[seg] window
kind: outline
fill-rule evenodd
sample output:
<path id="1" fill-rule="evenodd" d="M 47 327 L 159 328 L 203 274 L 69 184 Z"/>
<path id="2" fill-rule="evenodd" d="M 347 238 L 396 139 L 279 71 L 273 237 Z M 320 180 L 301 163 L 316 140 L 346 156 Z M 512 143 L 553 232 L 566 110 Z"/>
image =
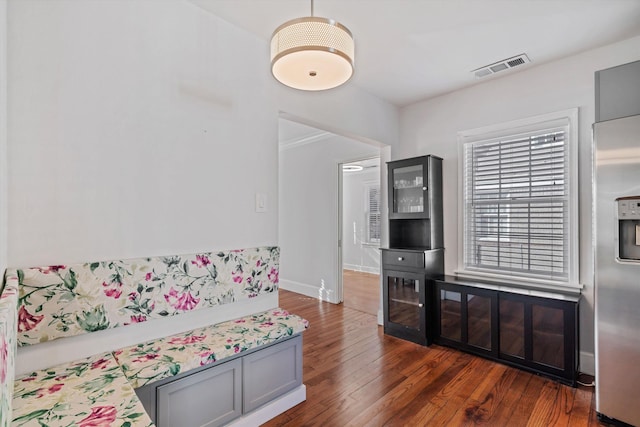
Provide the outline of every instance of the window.
<path id="1" fill-rule="evenodd" d="M 380 185 L 378 183 L 365 185 L 365 210 L 367 230 L 366 239 L 366 243 L 379 245 L 380 241 L 381 227 L 380 198 Z"/>
<path id="2" fill-rule="evenodd" d="M 507 276 L 511 282 L 558 286 L 577 287 L 577 162 L 575 137 L 577 122 L 577 110 L 559 113 L 480 130 L 461 133 L 462 209 L 462 246 L 460 274 L 498 278 Z"/>

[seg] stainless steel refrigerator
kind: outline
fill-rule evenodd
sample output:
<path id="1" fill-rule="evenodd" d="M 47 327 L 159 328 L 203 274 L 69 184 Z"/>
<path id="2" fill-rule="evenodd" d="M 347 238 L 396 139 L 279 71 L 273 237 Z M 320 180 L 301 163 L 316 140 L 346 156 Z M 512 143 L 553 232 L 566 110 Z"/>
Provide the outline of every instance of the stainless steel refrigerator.
<path id="1" fill-rule="evenodd" d="M 594 185 L 595 245 L 595 337 L 596 377 L 596 411 L 601 416 L 640 427 L 640 115 L 599 122 L 594 125 L 594 165 L 595 181 Z"/>

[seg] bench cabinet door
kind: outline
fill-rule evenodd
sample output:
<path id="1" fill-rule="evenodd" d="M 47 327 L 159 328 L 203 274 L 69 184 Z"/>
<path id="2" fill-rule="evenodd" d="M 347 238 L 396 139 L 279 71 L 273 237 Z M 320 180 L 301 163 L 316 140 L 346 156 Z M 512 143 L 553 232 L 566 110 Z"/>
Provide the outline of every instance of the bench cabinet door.
<path id="1" fill-rule="evenodd" d="M 241 391 L 242 381 L 242 363 L 240 359 L 236 359 L 161 386 L 157 387 L 157 416 L 156 423 L 158 427 L 196 427 L 205 426 L 210 427 L 224 425 L 242 414 L 242 395 Z"/>
<path id="2" fill-rule="evenodd" d="M 243 371 L 244 413 L 247 413 L 301 385 L 302 381 L 302 335 L 295 337 L 243 357 Z"/>

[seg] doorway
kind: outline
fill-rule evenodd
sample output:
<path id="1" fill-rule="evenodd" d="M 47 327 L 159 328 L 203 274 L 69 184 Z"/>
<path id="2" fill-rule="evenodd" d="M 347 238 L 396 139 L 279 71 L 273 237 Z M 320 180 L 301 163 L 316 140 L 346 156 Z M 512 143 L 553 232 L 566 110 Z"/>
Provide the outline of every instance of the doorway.
<path id="1" fill-rule="evenodd" d="M 343 136 L 321 128 L 315 124 L 298 121 L 288 115 L 279 119 L 278 231 L 278 244 L 281 248 L 279 288 L 338 304 L 344 301 L 343 284 L 342 238 L 342 181 L 341 164 L 355 161 L 383 157 L 388 160 L 388 147 L 377 144 L 373 141 L 362 141 L 353 136 Z M 364 194 L 358 196 L 359 205 L 364 206 Z M 377 293 L 378 299 L 381 289 L 379 285 Z M 378 308 L 378 322 L 380 322 L 380 312 Z"/>
<path id="2" fill-rule="evenodd" d="M 380 254 L 382 214 L 381 209 L 381 194 L 380 157 L 371 157 L 342 163 L 339 169 L 341 186 L 340 190 L 341 198 L 341 234 L 343 303 L 347 307 L 374 315 L 378 314 L 380 303 Z"/>

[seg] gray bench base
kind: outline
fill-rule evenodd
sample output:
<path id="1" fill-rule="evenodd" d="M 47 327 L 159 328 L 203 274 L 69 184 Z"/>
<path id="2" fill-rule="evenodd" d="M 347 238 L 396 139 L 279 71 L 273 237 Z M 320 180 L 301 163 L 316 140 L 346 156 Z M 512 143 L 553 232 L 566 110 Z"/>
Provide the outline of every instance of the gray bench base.
<path id="1" fill-rule="evenodd" d="M 250 413 L 288 393 L 302 386 L 302 336 L 298 335 L 291 338 L 268 345 L 219 362 L 138 388 L 136 392 L 147 412 L 157 427 L 189 426 L 221 426 Z"/>

